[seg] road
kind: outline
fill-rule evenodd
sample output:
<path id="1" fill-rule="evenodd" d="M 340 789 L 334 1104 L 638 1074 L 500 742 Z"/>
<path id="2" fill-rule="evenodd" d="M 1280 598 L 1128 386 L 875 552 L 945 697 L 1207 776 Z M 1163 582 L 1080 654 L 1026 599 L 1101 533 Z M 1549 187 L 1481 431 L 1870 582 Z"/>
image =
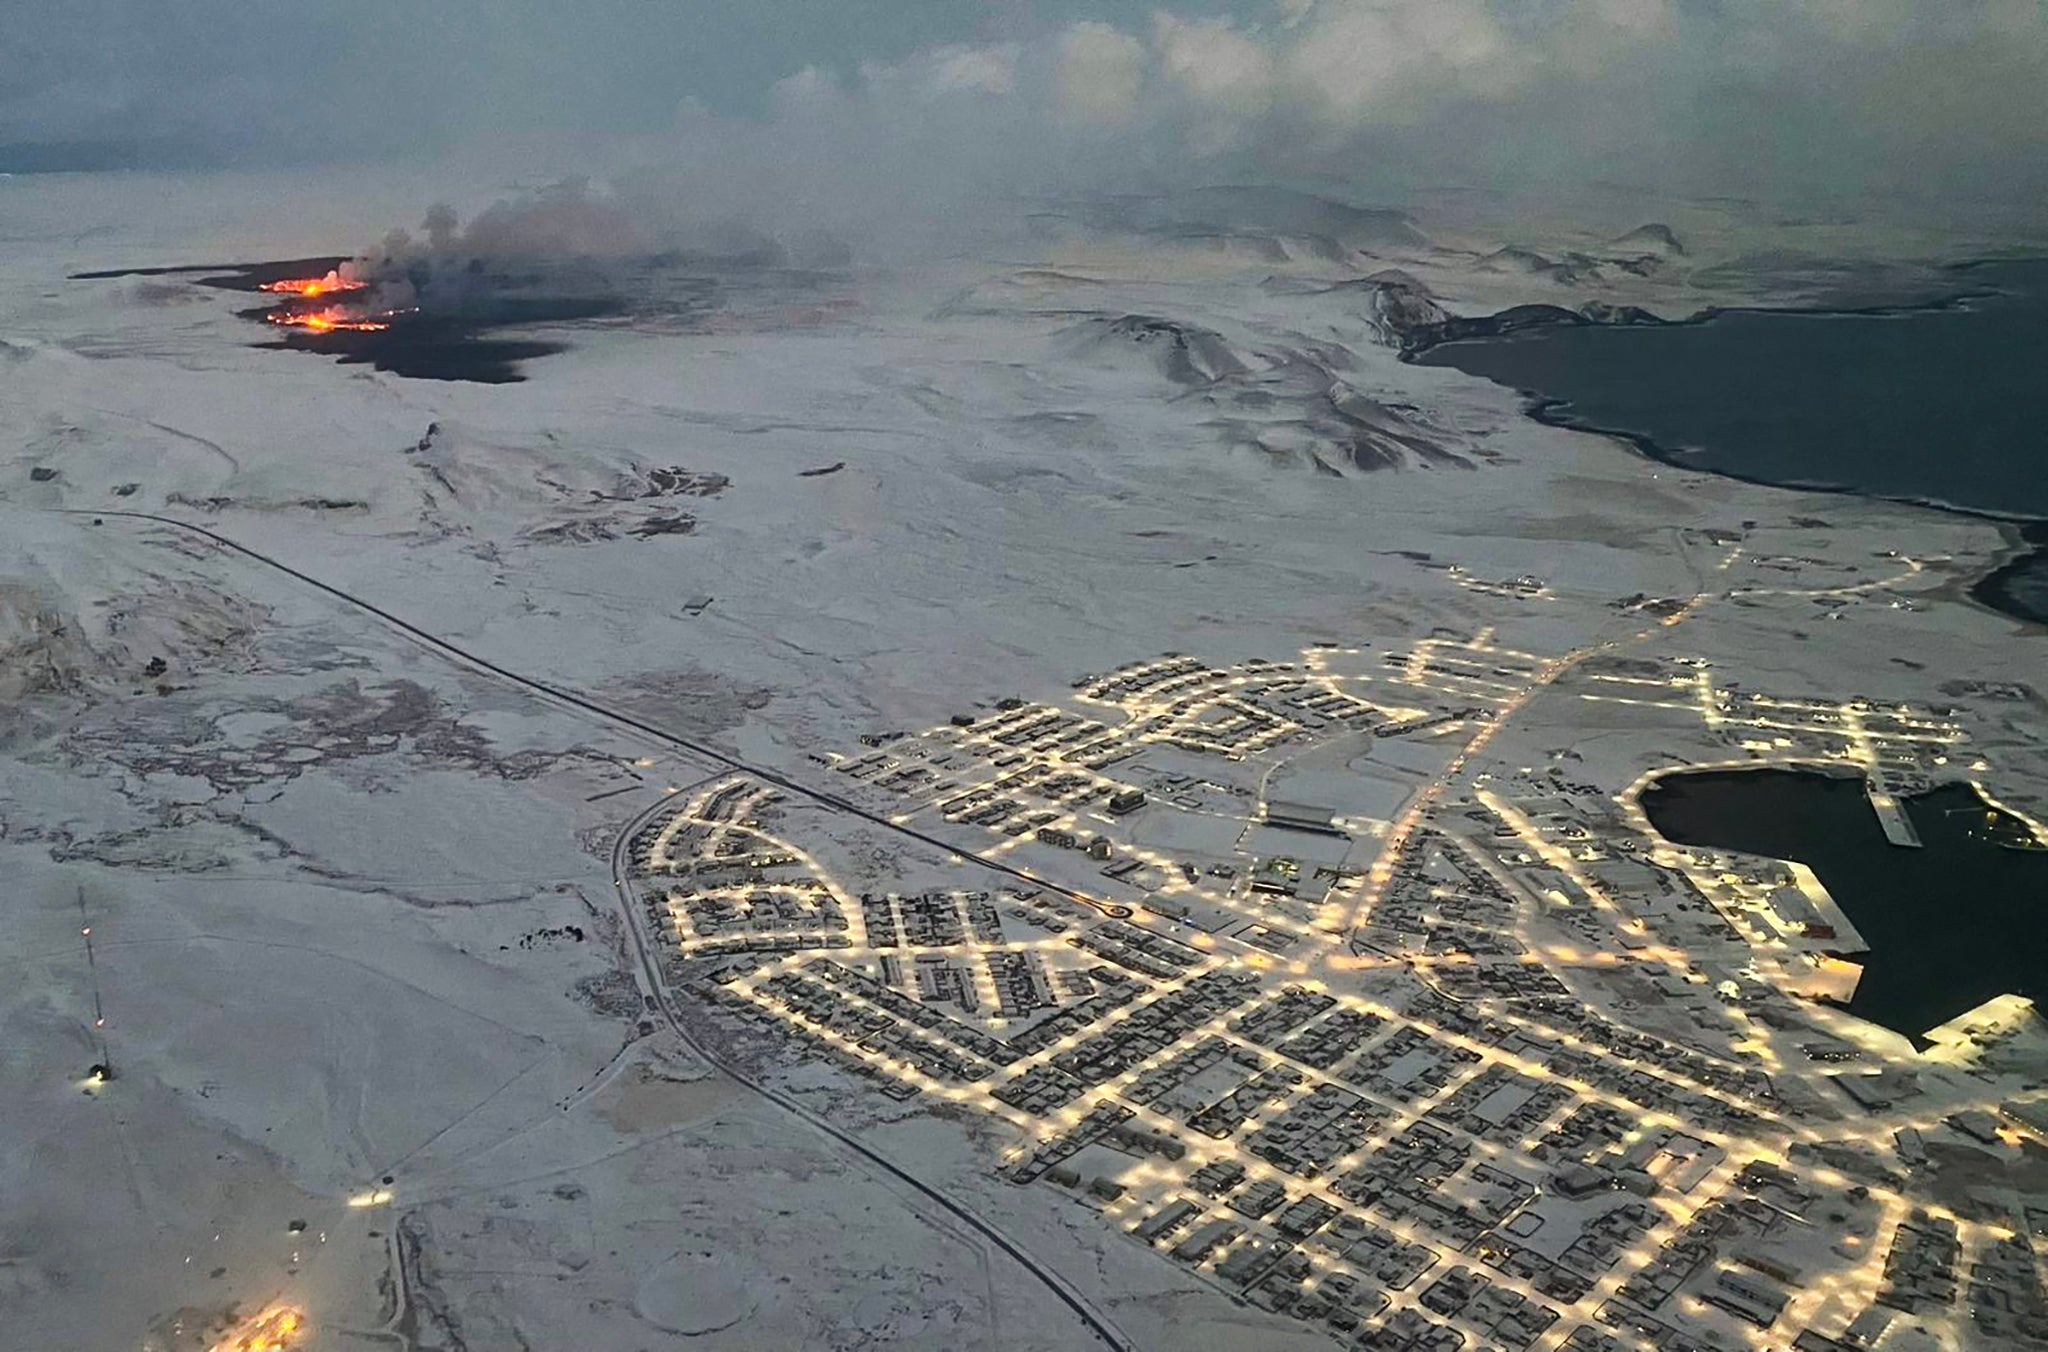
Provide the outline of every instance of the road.
<path id="1" fill-rule="evenodd" d="M 1598 643 L 1585 645 L 1540 663 L 1528 682 L 1482 717 L 1477 731 L 1437 775 L 1422 787 L 1391 825 L 1368 875 L 1368 882 L 1347 924 L 1347 931 L 1354 935 L 1366 922 L 1397 868 L 1409 838 L 1434 808 L 1442 794 L 1517 712 L 1561 677 L 1594 656 L 1621 649 L 1685 621 L 1709 596 L 1703 591 L 1657 625 Z"/>
<path id="2" fill-rule="evenodd" d="M 676 1036 L 696 1054 L 740 1084 L 800 1119 L 930 1200 L 988 1240 L 1036 1276 L 1109 1347 L 1134 1351 L 1136 1344 L 1063 1277 L 975 1213 L 790 1096 L 758 1080 L 736 1064 L 722 1058 L 692 1036 L 679 1015 L 642 927 L 643 908 L 630 868 L 631 842 L 646 826 L 672 807 L 676 798 L 665 795 L 621 829 L 610 857 L 614 880 L 636 956 L 663 1017 Z"/>
<path id="3" fill-rule="evenodd" d="M 430 633 L 375 604 L 202 526 L 148 513 L 67 511 L 66 515 L 146 521 L 200 537 L 232 553 L 267 566 L 377 619 L 445 658 L 642 735 L 730 771 L 740 771 L 802 797 L 912 839 L 1107 912 L 1129 912 L 1035 877 L 1026 871 L 893 822 L 844 799 L 558 687 L 521 674 Z M 1052 1292 L 1101 1341 L 1117 1352 L 1137 1352 L 1137 1344 L 1077 1288 L 972 1210 L 900 1166 L 847 1131 L 721 1057 L 693 1037 L 679 1015 L 642 928 L 640 903 L 628 869 L 631 839 L 675 800 L 666 794 L 621 830 L 611 854 L 615 889 L 646 985 L 668 1027 L 691 1051 L 740 1084 L 798 1118 L 933 1203 L 1014 1259 Z"/>
<path id="4" fill-rule="evenodd" d="M 370 614 L 413 641 L 457 663 L 521 687 L 548 700 L 633 731 L 662 744 L 733 771 L 741 771 L 781 789 L 919 843 L 1062 896 L 1116 919 L 1129 919 L 1134 912 L 1130 907 L 1106 902 L 1044 878 L 994 856 L 982 854 L 901 823 L 831 792 L 804 783 L 783 773 L 596 702 L 574 692 L 516 672 L 415 625 L 373 603 L 209 529 L 169 517 L 130 511 L 93 511 L 65 509 L 62 515 L 139 520 L 166 526 L 206 539 L 219 547 L 269 567 L 350 606 Z"/>

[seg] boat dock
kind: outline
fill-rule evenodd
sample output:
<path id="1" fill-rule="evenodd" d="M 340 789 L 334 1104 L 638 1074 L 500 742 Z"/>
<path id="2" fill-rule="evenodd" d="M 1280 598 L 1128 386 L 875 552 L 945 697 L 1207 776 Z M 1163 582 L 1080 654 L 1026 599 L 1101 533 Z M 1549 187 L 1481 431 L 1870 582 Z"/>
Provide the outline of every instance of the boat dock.
<path id="1" fill-rule="evenodd" d="M 1877 817 L 1887 839 L 1893 846 L 1915 848 L 1922 847 L 1922 841 L 1899 800 L 1891 794 L 1866 781 L 1866 797 Z"/>

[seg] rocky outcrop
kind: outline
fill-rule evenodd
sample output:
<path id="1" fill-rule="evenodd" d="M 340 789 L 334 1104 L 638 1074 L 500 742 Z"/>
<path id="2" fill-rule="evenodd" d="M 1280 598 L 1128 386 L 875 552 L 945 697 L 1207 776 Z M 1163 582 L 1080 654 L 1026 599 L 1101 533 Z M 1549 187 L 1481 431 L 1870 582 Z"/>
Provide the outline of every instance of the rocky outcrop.
<path id="1" fill-rule="evenodd" d="M 1595 325 L 1657 325 L 1669 322 L 1639 307 L 1614 305 L 1590 301 L 1575 309 L 1545 304 L 1517 305 L 1486 316 L 1448 316 L 1439 322 L 1417 325 L 1399 334 L 1397 344 L 1407 357 L 1449 341 L 1493 337 L 1530 328 Z"/>

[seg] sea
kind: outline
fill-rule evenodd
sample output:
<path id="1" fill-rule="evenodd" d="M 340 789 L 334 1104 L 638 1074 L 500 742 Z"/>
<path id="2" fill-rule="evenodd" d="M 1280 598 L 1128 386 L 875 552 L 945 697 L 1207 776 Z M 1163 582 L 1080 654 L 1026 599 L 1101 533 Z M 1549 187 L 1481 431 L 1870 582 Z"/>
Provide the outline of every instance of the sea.
<path id="1" fill-rule="evenodd" d="M 2040 910 L 2048 901 L 2048 849 L 2037 845 L 2022 824 L 1993 808 L 1968 785 L 1948 785 L 1902 802 L 1923 846 L 1905 849 L 1889 843 L 1857 780 L 1796 771 L 1760 769 L 1670 774 L 1643 796 L 1642 806 L 1659 832 L 1675 842 L 1805 862 L 1866 941 L 1865 971 L 1847 1007 L 1850 1012 L 1914 1038 L 2000 994 L 2048 999 L 2048 932 Z"/>
<path id="2" fill-rule="evenodd" d="M 1936 305 L 1864 311 L 1730 310 L 1667 325 L 1561 325 L 1443 343 L 1418 355 L 1419 363 L 1457 368 L 1523 391 L 1538 417 L 1564 425 L 1622 435 L 1659 460 L 1754 481 L 1914 501 L 2031 524 L 2035 550 L 1978 587 L 1978 599 L 2013 614 L 2048 624 L 2048 487 L 2048 259 L 1980 263 L 1954 269 L 1955 298 Z"/>

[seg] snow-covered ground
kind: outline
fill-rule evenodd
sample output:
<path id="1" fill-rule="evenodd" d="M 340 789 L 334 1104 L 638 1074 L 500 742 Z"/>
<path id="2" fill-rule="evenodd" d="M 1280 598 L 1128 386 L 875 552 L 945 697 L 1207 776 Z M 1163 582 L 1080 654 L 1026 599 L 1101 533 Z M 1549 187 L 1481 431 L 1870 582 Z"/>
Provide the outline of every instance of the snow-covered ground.
<path id="1" fill-rule="evenodd" d="M 13 178 L 0 191 L 0 869 L 13 905 L 0 955 L 0 1305 L 23 1348 L 206 1347 L 234 1317 L 288 1299 L 337 1347 L 372 1345 L 388 1327 L 417 1347 L 635 1347 L 683 1334 L 699 1347 L 1077 1347 L 1087 1337 L 1016 1261 L 672 1045 L 644 1013 L 608 864 L 612 832 L 662 791 L 718 769 L 423 644 L 394 620 L 496 666 L 785 774 L 817 773 L 805 756 L 1001 697 L 1054 698 L 1080 675 L 1178 650 L 1220 662 L 1491 630 L 1501 645 L 1559 655 L 1641 626 L 1616 599 L 1693 596 L 1722 559 L 1701 532 L 1745 533 L 1746 556 L 1829 559 L 1877 573 L 1887 549 L 1926 563 L 1903 591 L 1917 608 L 1766 594 L 1701 616 L 1673 644 L 1754 688 L 1944 703 L 1943 682 L 2038 680 L 2043 638 L 1966 600 L 2004 545 L 1991 526 L 1902 506 L 1765 489 L 1651 464 L 1616 443 L 1529 422 L 1508 390 L 1397 359 L 1376 274 L 1396 267 L 1461 314 L 1529 302 L 1640 304 L 1670 315 L 1718 302 L 1914 293 L 1936 242 L 1907 240 L 1916 262 L 1820 271 L 1789 263 L 1784 233 L 1668 212 L 1691 252 L 1643 275 L 1607 266 L 1559 280 L 1554 264 L 1641 221 L 1590 221 L 1580 235 L 1510 238 L 1450 219 L 1422 226 L 1458 249 L 1394 243 L 1371 252 L 1069 232 L 992 256 L 818 279 L 734 274 L 715 313 L 690 325 L 574 327 L 513 386 L 413 381 L 299 352 L 260 350 L 239 298 L 174 276 L 67 281 L 68 272 L 341 252 L 418 213 L 410 184 Z M 966 1189 L 1147 1347 L 1320 1346 L 1300 1328 L 1244 1310 L 1056 1200 L 992 1183 L 976 1125 L 923 1115 L 883 1131 L 938 1184 Z M 2001 798 L 2048 816 L 2038 702 L 1983 728 Z M 1620 783 L 1653 764 L 1644 738 L 1590 726 L 1577 708 L 1527 711 L 1524 750 L 1578 739 Z M 96 981 L 115 1079 L 86 1092 Z M 1549 588 L 1535 602 L 1465 584 L 1525 575 Z M 1348 772 L 1336 757 L 1301 770 L 1304 796 Z M 1782 575 L 1741 563 L 1729 584 L 1763 588 Z M 197 524 L 250 552 L 125 512 Z"/>

